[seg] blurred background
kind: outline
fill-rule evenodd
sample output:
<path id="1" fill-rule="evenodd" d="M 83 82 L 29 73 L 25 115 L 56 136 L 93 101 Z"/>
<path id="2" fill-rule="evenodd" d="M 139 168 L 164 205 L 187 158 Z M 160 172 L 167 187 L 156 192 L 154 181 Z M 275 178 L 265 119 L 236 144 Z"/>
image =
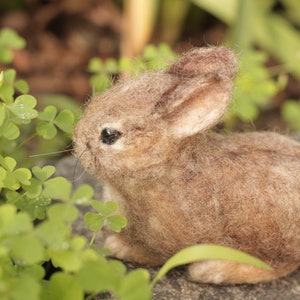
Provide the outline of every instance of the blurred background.
<path id="1" fill-rule="evenodd" d="M 16 69 L 18 78 L 26 80 L 30 87 L 30 93 L 38 99 L 40 107 L 53 102 L 57 105 L 72 105 L 71 101 L 81 106 L 93 93 L 103 91 L 116 79 L 138 73 L 146 69 L 154 69 L 166 66 L 180 53 L 194 47 L 213 45 L 226 45 L 236 50 L 240 63 L 232 105 L 223 122 L 223 127 L 230 130 L 267 129 L 289 132 L 300 130 L 300 106 L 299 102 L 300 90 L 300 1 L 294 0 L 122 0 L 0 0 L 0 28 L 14 29 L 24 40 L 26 46 L 13 49 L 13 58 L 7 58 L 5 53 L 0 51 L 1 69 L 12 68 Z M 0 48 L 7 38 L 7 33 L 0 35 Z"/>

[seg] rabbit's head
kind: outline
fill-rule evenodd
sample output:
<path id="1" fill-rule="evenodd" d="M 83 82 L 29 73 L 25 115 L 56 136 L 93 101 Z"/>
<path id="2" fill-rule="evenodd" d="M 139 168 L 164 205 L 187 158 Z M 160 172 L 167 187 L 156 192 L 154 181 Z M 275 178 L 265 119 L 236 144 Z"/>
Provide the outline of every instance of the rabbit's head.
<path id="1" fill-rule="evenodd" d="M 236 59 L 234 54 L 228 49 L 224 47 L 211 47 L 207 48 L 196 48 L 186 53 L 166 71 L 148 72 L 141 75 L 119 83 L 104 93 L 94 98 L 87 106 L 82 118 L 77 125 L 74 132 L 74 138 L 77 154 L 86 168 L 104 179 L 129 175 L 135 172 L 141 173 L 153 166 L 159 165 L 165 160 L 172 159 L 172 152 L 176 152 L 185 139 L 210 128 L 217 123 L 225 111 L 231 98 L 233 85 L 232 81 L 236 70 Z"/>

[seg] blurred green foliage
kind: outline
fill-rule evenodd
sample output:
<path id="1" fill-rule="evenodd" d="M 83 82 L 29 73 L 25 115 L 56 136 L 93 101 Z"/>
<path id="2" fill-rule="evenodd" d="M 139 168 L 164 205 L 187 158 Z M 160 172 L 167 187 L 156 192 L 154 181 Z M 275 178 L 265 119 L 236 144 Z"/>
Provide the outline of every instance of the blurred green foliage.
<path id="1" fill-rule="evenodd" d="M 196 19 L 206 19 L 208 14 L 213 16 L 222 23 L 227 25 L 227 29 L 223 43 L 232 48 L 239 54 L 240 66 L 239 74 L 236 83 L 236 89 L 231 109 L 225 117 L 225 125 L 232 130 L 238 118 L 243 122 L 252 122 L 256 120 L 261 112 L 274 107 L 273 98 L 284 89 L 289 73 L 300 80 L 300 33 L 299 29 L 300 1 L 296 0 L 223 0 L 221 4 L 219 0 L 178 0 L 172 1 L 168 0 L 156 1 L 158 5 L 153 5 L 159 26 L 156 33 L 161 40 L 173 44 L 184 30 L 188 17 L 197 14 Z M 281 115 L 291 129 L 298 130 L 300 121 L 299 108 L 299 99 L 293 99 L 293 105 L 283 103 Z M 272 69 L 265 67 L 270 59 L 276 59 L 277 67 Z M 203 22 L 197 22 L 195 26 L 203 25 Z M 195 6 L 202 10 L 195 11 Z M 143 26 L 139 23 L 134 26 Z M 109 81 L 106 77 L 108 87 Z"/>
<path id="2" fill-rule="evenodd" d="M 272 69 L 266 67 L 266 63 L 268 58 L 266 52 L 255 50 L 249 50 L 239 56 L 239 68 L 237 76 L 235 80 L 235 88 L 232 101 L 229 109 L 223 119 L 225 127 L 230 130 L 234 129 L 237 119 L 245 123 L 255 121 L 263 110 L 268 109 L 272 104 L 272 97 L 285 88 L 287 77 L 285 74 L 277 74 L 274 76 Z M 176 57 L 175 53 L 166 44 L 162 44 L 157 47 L 150 45 L 146 46 L 142 54 L 132 61 L 127 58 L 120 58 L 119 60 L 111 59 L 104 61 L 98 58 L 92 58 L 88 68 L 92 75 L 90 78 L 91 85 L 96 93 L 102 92 L 113 84 L 113 79 L 123 72 L 127 75 L 136 75 L 146 70 L 155 70 L 167 67 Z M 296 129 L 295 125 L 299 119 L 296 112 L 288 115 L 292 118 L 295 118 L 295 122 L 288 122 L 292 129 Z"/>
<path id="3" fill-rule="evenodd" d="M 88 71 L 92 74 L 90 78 L 90 82 L 92 86 L 95 93 L 99 93 L 103 91 L 112 85 L 113 78 L 115 78 L 119 75 L 123 73 L 127 75 L 136 75 L 144 71 L 149 70 L 157 70 L 163 68 L 167 66 L 175 59 L 176 55 L 167 44 L 161 44 L 156 47 L 152 45 L 146 46 L 141 55 L 135 57 L 133 61 L 126 57 L 122 57 L 118 60 L 114 59 L 110 59 L 103 61 L 99 58 L 96 57 L 91 59 L 88 66 Z"/>

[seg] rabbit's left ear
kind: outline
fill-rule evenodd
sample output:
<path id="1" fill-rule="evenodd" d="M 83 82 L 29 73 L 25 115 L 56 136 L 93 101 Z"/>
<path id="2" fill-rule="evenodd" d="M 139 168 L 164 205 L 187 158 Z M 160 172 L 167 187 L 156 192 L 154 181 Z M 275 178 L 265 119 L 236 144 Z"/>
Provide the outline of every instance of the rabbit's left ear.
<path id="1" fill-rule="evenodd" d="M 173 79 L 173 85 L 166 91 L 162 95 L 155 105 L 154 113 L 158 114 L 160 118 L 167 122 L 169 127 L 168 131 L 174 136 L 178 138 L 183 138 L 208 129 L 212 127 L 218 122 L 225 112 L 232 96 L 233 84 L 233 80 L 236 70 L 236 59 L 234 53 L 225 47 L 213 47 L 192 50 L 182 57 L 174 64 L 170 68 L 167 72 Z"/>
<path id="2" fill-rule="evenodd" d="M 203 77 L 197 76 L 193 78 L 183 79 L 163 95 L 161 99 L 157 102 L 155 110 L 160 116 L 169 126 L 168 131 L 177 138 L 182 138 L 193 135 L 199 132 L 202 132 L 214 126 L 221 118 L 225 112 L 231 99 L 233 86 L 232 80 L 227 77 L 224 78 L 220 75 L 210 74 Z"/>

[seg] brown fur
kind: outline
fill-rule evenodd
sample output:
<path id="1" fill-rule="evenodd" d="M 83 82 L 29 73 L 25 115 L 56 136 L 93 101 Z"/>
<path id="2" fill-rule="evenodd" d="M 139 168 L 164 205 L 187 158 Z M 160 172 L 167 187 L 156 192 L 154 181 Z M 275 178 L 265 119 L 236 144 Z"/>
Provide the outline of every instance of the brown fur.
<path id="1" fill-rule="evenodd" d="M 191 49 L 166 71 L 150 72 L 117 84 L 109 90 L 91 101 L 85 110 L 83 117 L 76 127 L 74 137 L 78 155 L 87 169 L 107 182 L 107 198 L 119 202 L 120 210 L 128 218 L 128 225 L 120 235 L 110 235 L 105 243 L 118 258 L 148 265 L 161 265 L 172 255 L 181 249 L 199 243 L 210 243 L 232 247 L 256 256 L 272 266 L 275 271 L 268 271 L 242 264 L 220 261 L 193 263 L 189 270 L 193 280 L 217 283 L 252 283 L 271 280 L 289 273 L 297 268 L 300 262 L 300 144 L 286 137 L 273 133 L 250 133 L 222 135 L 208 130 L 216 124 L 225 112 L 231 97 L 236 67 L 236 59 L 231 51 L 223 47 Z M 114 128 L 123 134 L 111 145 L 103 143 L 100 138 L 103 128 Z"/>

